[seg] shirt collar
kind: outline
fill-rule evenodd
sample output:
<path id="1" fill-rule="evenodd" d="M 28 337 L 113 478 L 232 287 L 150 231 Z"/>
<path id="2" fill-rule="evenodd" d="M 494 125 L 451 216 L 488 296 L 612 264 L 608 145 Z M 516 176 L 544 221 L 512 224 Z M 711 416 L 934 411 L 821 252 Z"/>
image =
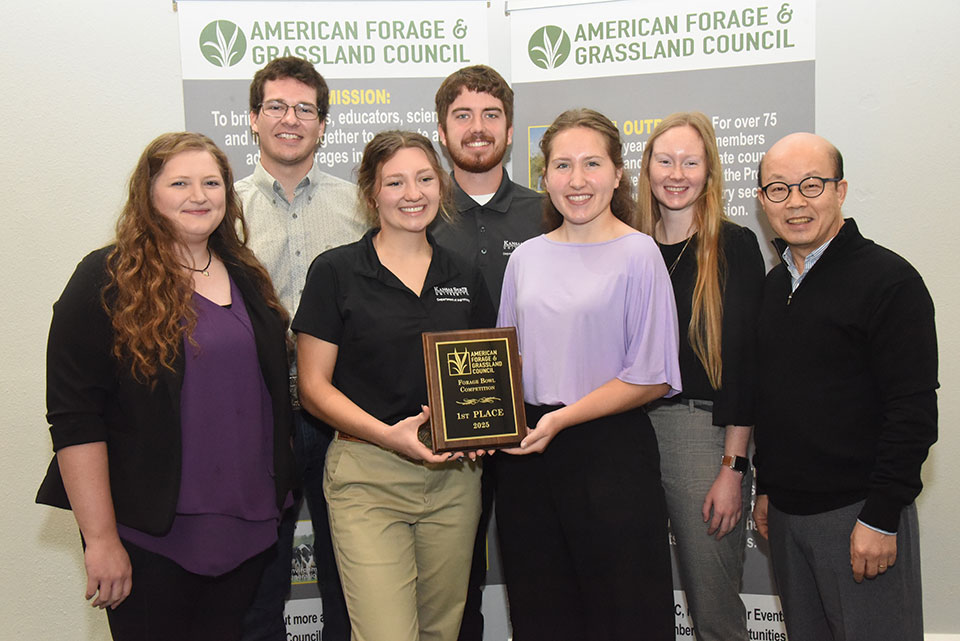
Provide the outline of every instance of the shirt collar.
<path id="1" fill-rule="evenodd" d="M 500 183 L 496 192 L 490 200 L 484 205 L 480 205 L 469 195 L 463 190 L 457 182 L 453 172 L 450 173 L 454 188 L 454 199 L 457 212 L 464 212 L 479 207 L 505 214 L 508 213 L 512 199 L 512 192 L 509 177 L 507 176 L 505 168 L 501 166 L 502 174 Z"/>
<path id="2" fill-rule="evenodd" d="M 373 238 L 380 230 L 376 227 L 367 231 L 359 242 L 362 249 L 358 269 L 358 274 L 377 279 L 389 285 L 394 285 L 393 281 L 399 282 L 394 275 L 388 278 L 389 272 L 380 262 L 373 244 Z M 425 291 L 430 287 L 448 280 L 459 275 L 460 271 L 450 255 L 437 245 L 429 230 L 426 234 L 427 239 L 433 250 L 431 262 L 421 291 Z"/>
<path id="3" fill-rule="evenodd" d="M 790 247 L 785 248 L 781 256 L 791 277 L 792 287 L 794 291 L 819 260 L 834 238 L 832 238 L 811 252 L 805 257 L 804 264 L 804 271 L 800 273 L 794 261 Z"/>
<path id="4" fill-rule="evenodd" d="M 262 163 L 258 161 L 253 174 L 253 181 L 256 187 L 265 195 L 270 198 L 281 197 L 286 203 L 286 196 L 285 191 L 280 183 L 263 167 Z M 315 162 L 310 170 L 298 184 L 294 191 L 295 199 L 302 194 L 311 195 L 316 188 L 318 181 L 320 171 Z"/>
<path id="5" fill-rule="evenodd" d="M 845 218 L 843 224 L 836 235 L 808 254 L 804 261 L 804 270 L 802 274 L 796 268 L 790 248 L 781 238 L 774 239 L 773 244 L 780 252 L 781 259 L 791 277 L 792 291 L 796 290 L 800 283 L 804 280 L 816 263 L 820 260 L 831 245 L 841 245 L 860 234 L 853 218 Z"/>

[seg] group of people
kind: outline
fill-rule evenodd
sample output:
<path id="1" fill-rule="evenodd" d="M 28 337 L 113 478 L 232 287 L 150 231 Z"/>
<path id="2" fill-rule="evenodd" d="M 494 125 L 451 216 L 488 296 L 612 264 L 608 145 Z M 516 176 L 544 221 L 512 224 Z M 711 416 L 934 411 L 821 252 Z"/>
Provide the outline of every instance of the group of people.
<path id="1" fill-rule="evenodd" d="M 329 110 L 328 86 L 310 62 L 280 57 L 257 72 L 250 89 L 250 122 L 261 152 L 254 174 L 235 183 L 225 156 L 206 136 L 189 133 L 164 134 L 148 145 L 134 171 L 114 243 L 83 259 L 55 306 L 48 344 L 48 414 L 55 453 L 37 501 L 74 510 L 83 541 L 88 600 L 106 610 L 114 639 L 285 639 L 282 602 L 289 587 L 291 543 L 301 492 L 312 516 L 325 641 L 481 640 L 486 526 L 494 510 L 515 640 L 673 639 L 675 619 L 668 524 L 675 538 L 679 568 L 698 639 L 747 640 L 747 615 L 739 594 L 753 477 L 747 446 L 756 432 L 756 525 L 769 544 L 791 641 L 922 638 L 917 515 L 921 465 L 936 436 L 937 351 L 932 302 L 917 272 L 901 258 L 863 238 L 841 209 L 847 190 L 839 151 L 814 134 L 790 134 L 770 148 L 759 167 L 758 198 L 776 235 L 782 262 L 767 275 L 755 233 L 725 218 L 720 160 L 710 118 L 694 111 L 665 117 L 646 141 L 636 195 L 624 167 L 619 129 L 601 112 L 577 108 L 560 114 L 542 137 L 544 197 L 511 181 L 501 163 L 513 136 L 513 91 L 495 70 L 478 64 L 448 76 L 435 95 L 440 139 L 454 167 L 448 176 L 428 138 L 406 131 L 381 131 L 365 146 L 355 186 L 322 172 L 314 162 Z M 517 327 L 528 430 L 518 448 L 435 454 L 419 437 L 429 418 L 420 333 L 495 326 Z"/>

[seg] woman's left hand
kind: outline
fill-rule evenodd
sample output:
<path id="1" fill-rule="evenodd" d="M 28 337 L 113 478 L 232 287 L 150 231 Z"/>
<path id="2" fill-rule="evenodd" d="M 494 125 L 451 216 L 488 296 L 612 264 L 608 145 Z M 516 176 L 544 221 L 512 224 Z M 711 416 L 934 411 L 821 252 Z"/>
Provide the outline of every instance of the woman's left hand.
<path id="1" fill-rule="evenodd" d="M 742 515 L 741 485 L 742 475 L 738 472 L 726 467 L 722 467 L 705 498 L 702 510 L 703 522 L 709 522 L 707 534 L 712 535 L 716 534 L 716 539 L 719 540 L 734 529 Z"/>
<path id="2" fill-rule="evenodd" d="M 559 415 L 560 409 L 544 414 L 538 422 L 535 428 L 531 430 L 528 427 L 528 434 L 522 441 L 519 447 L 502 449 L 506 453 L 514 455 L 523 455 L 544 452 L 551 441 L 563 428 Z"/>

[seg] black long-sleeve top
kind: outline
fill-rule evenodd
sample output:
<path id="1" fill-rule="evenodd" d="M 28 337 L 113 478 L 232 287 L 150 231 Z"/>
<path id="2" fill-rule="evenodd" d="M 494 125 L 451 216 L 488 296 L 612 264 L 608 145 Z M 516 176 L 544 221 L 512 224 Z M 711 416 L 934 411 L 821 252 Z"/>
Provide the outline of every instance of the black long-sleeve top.
<path id="1" fill-rule="evenodd" d="M 720 242 L 724 258 L 721 270 L 724 284 L 721 354 L 722 360 L 722 384 L 719 390 L 713 390 L 702 364 L 690 345 L 688 332 L 692 311 L 692 299 L 697 273 L 697 251 L 698 235 L 694 235 L 684 251 L 685 242 L 671 245 L 659 245 L 668 270 L 679 259 L 671 275 L 676 301 L 680 334 L 679 360 L 683 387 L 682 398 L 713 400 L 713 425 L 754 425 L 756 362 L 755 333 L 765 269 L 756 236 L 751 230 L 725 221 L 721 229 Z"/>
<path id="2" fill-rule="evenodd" d="M 184 365 L 182 349 L 175 360 L 173 372 L 160 367 L 154 380 L 143 382 L 133 379 L 128 364 L 118 361 L 112 354 L 113 328 L 101 301 L 101 292 L 108 279 L 105 261 L 112 247 L 105 247 L 83 258 L 54 307 L 47 349 L 47 413 L 54 450 L 85 443 L 105 442 L 108 450 L 109 478 L 117 522 L 158 537 L 167 533 L 173 521 L 180 488 L 181 466 L 180 399 Z M 228 263 L 227 270 L 241 292 L 252 325 L 261 372 L 271 398 L 274 421 L 273 439 L 276 500 L 280 508 L 295 483 L 293 453 L 290 443 L 292 423 L 284 323 L 274 310 L 270 309 L 242 268 Z M 37 502 L 69 509 L 69 503 L 55 456 L 37 495 Z"/>
<path id="3" fill-rule="evenodd" d="M 895 533 L 902 508 L 912 502 L 921 490 L 920 468 L 937 436 L 937 348 L 933 302 L 918 272 L 900 256 L 862 237 L 853 219 L 849 219 L 791 296 L 791 277 L 784 264 L 775 267 L 766 278 L 758 332 L 761 373 L 755 434 L 758 493 L 766 493 L 777 508 L 790 514 L 817 514 L 865 500 L 859 519 L 869 525 Z"/>

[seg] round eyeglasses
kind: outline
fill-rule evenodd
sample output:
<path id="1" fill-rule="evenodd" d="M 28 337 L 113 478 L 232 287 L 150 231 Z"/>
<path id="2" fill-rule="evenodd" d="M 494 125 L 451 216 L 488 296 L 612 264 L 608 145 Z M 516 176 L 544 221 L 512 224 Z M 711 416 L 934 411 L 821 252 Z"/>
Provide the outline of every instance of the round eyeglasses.
<path id="1" fill-rule="evenodd" d="M 260 112 L 270 117 L 279 119 L 284 117 L 291 106 L 281 101 L 269 101 L 260 104 L 259 108 Z M 318 119 L 318 109 L 315 105 L 308 103 L 300 103 L 292 105 L 296 119 L 309 121 Z"/>
<path id="2" fill-rule="evenodd" d="M 806 198 L 814 198 L 818 197 L 823 193 L 826 183 L 831 182 L 839 182 L 843 178 L 825 178 L 814 176 L 810 176 L 797 183 L 790 184 L 778 181 L 769 183 L 761 188 L 767 199 L 774 203 L 778 203 L 787 200 L 793 187 L 797 187 L 801 195 Z"/>

